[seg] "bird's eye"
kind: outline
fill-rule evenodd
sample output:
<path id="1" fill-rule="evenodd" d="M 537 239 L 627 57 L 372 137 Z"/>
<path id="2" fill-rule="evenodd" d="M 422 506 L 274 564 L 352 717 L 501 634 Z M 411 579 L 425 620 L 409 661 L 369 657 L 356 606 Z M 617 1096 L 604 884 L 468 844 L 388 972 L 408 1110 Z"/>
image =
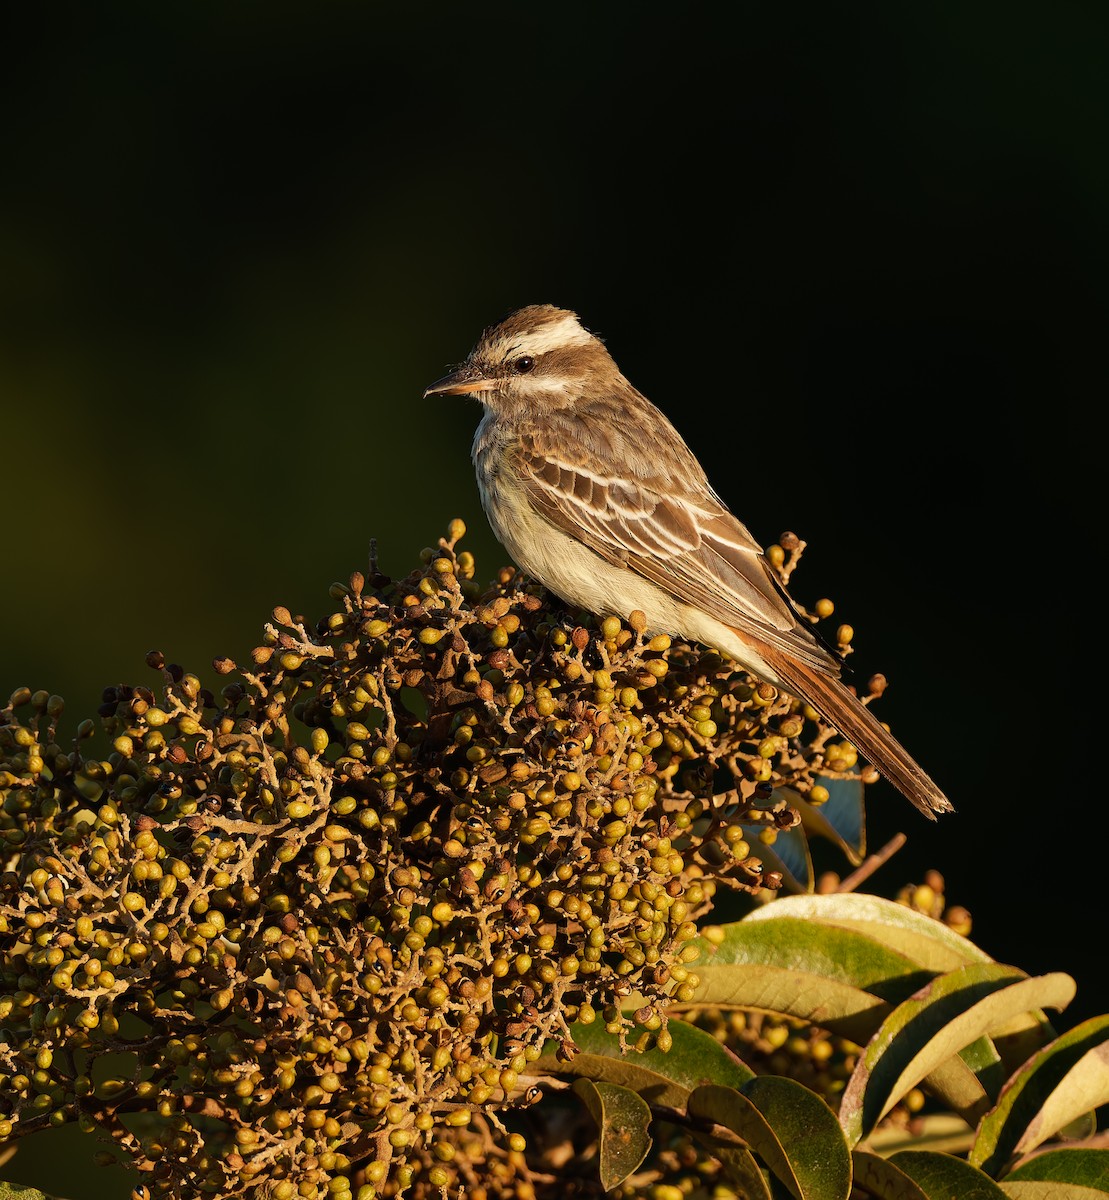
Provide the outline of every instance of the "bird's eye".
<path id="1" fill-rule="evenodd" d="M 512 369 L 515 374 L 525 374 L 531 371 L 534 366 L 534 359 L 530 356 L 525 355 L 515 360 L 512 364 Z"/>

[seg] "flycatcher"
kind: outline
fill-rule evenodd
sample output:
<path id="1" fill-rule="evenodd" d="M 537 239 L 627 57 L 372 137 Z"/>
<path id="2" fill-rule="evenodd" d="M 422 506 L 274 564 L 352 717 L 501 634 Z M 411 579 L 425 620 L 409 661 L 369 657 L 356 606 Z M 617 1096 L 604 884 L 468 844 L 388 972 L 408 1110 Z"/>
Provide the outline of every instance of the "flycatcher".
<path id="1" fill-rule="evenodd" d="M 697 459 L 665 415 L 626 380 L 599 337 L 584 328 L 575 313 L 548 305 L 524 306 L 484 332 L 462 365 L 427 388 L 423 396 L 472 394 L 485 406 L 472 449 L 481 501 L 492 529 L 519 568 L 568 603 L 599 615 L 626 617 L 637 608 L 646 615 L 648 629 L 712 646 L 763 680 L 807 702 L 929 818 L 953 808 L 944 793 L 840 678 L 841 663 L 795 606 L 762 549 L 714 491 Z"/>

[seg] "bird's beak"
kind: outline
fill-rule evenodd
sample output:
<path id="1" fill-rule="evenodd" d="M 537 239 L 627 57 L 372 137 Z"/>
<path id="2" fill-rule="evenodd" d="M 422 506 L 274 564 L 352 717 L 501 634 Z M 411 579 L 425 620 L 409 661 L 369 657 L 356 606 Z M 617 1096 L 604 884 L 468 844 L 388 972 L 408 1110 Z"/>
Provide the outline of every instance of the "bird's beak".
<path id="1" fill-rule="evenodd" d="M 492 390 L 496 382 L 483 376 L 476 368 L 464 364 L 453 372 L 439 379 L 426 388 L 423 394 L 423 398 L 435 395 L 458 395 L 479 393 Z"/>

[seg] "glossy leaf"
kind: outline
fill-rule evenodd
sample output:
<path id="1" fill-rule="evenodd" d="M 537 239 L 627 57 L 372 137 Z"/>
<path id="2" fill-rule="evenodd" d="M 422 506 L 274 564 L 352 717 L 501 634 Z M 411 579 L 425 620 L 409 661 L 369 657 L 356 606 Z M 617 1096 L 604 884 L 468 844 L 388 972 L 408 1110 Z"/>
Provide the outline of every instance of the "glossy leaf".
<path id="1" fill-rule="evenodd" d="M 652 1145 L 649 1129 L 651 1118 L 650 1107 L 635 1091 L 603 1081 L 597 1083 L 585 1078 L 578 1078 L 573 1085 L 575 1092 L 581 1097 L 598 1128 L 598 1150 L 600 1182 L 605 1191 L 618 1187 L 641 1165 Z"/>
<path id="2" fill-rule="evenodd" d="M 1109 1149 L 1083 1148 L 1064 1148 L 1044 1152 L 1030 1158 L 1004 1177 L 1003 1186 L 1018 1182 L 1038 1181 L 1087 1187 L 1109 1195 Z"/>
<path id="3" fill-rule="evenodd" d="M 786 912 L 757 919 L 753 915 L 724 927 L 722 940 L 710 942 L 703 938 L 693 942 L 703 950 L 695 968 L 699 976 L 726 964 L 773 965 L 862 989 L 882 999 L 901 999 L 929 980 L 931 973 L 920 969 L 911 958 L 857 931 L 819 923 Z M 771 909 L 788 907 L 785 897 L 766 907 Z"/>
<path id="4" fill-rule="evenodd" d="M 537 1070 L 560 1075 L 569 1075 L 617 1083 L 638 1093 L 647 1103 L 685 1111 L 691 1090 L 709 1081 L 739 1088 L 754 1078 L 754 1074 L 730 1051 L 705 1032 L 682 1021 L 671 1019 L 667 1026 L 674 1042 L 667 1054 L 657 1050 L 621 1053 L 618 1036 L 606 1032 L 600 1023 L 570 1027 L 579 1052 L 568 1065 L 555 1059 L 556 1044 L 550 1044 L 536 1064 Z M 751 1153 L 743 1146 L 714 1144 L 694 1131 L 690 1131 L 708 1146 L 734 1180 L 752 1200 L 771 1200 L 768 1188 Z"/>
<path id="5" fill-rule="evenodd" d="M 671 1019 L 667 1027 L 674 1041 L 670 1051 L 665 1053 L 656 1049 L 643 1052 L 632 1050 L 622 1055 L 617 1035 L 607 1033 L 600 1022 L 571 1025 L 571 1032 L 579 1052 L 570 1063 L 561 1062 L 555 1057 L 556 1043 L 549 1044 L 533 1069 L 539 1073 L 585 1077 L 619 1084 L 640 1094 L 649 1103 L 684 1109 L 691 1089 L 710 1081 L 738 1087 L 754 1078 L 754 1074 L 740 1059 L 705 1032 L 681 1021 Z"/>
<path id="6" fill-rule="evenodd" d="M 992 961 L 989 955 L 942 923 L 901 904 L 880 897 L 859 893 L 837 893 L 829 895 L 786 896 L 753 911 L 744 918 L 745 923 L 772 920 L 788 916 L 823 925 L 855 930 L 887 946 L 911 960 L 918 966 L 935 973 L 945 972 L 967 963 Z"/>
<path id="7" fill-rule="evenodd" d="M 711 1085 L 697 1089 L 689 1095 L 689 1115 L 721 1125 L 740 1135 L 796 1200 L 847 1200 L 851 1189 L 851 1164 L 849 1151 L 834 1114 L 816 1094 L 792 1079 L 762 1075 L 739 1089 Z"/>
<path id="8" fill-rule="evenodd" d="M 852 933 L 879 945 L 915 965 L 920 974 L 903 982 L 907 985 L 970 963 L 989 963 L 994 961 L 970 941 L 935 920 L 904 906 L 873 895 L 851 894 L 786 896 L 755 910 L 726 930 L 741 926 L 752 931 L 769 923 L 764 944 L 773 946 L 775 923 L 785 919 L 799 920 L 810 927 L 810 936 L 819 941 L 818 930 Z M 1021 1013 L 993 1031 L 992 1040 L 1000 1058 L 995 1085 L 987 1090 L 993 1096 L 1006 1076 L 1055 1033 L 1041 1011 Z M 828 1029 L 861 1042 L 869 1035 L 875 1018 L 884 1016 L 880 1010 L 870 1011 L 866 999 L 848 994 L 835 996 L 835 987 L 830 985 L 826 1012 L 846 1025 L 828 1025 Z M 771 999 L 777 991 L 782 1011 L 806 1020 L 805 981 L 781 982 L 769 978 L 767 994 Z M 887 999 L 904 999 L 896 979 L 883 988 L 872 978 L 830 975 L 833 983 L 844 983 Z M 715 959 L 705 956 L 697 968 L 706 988 L 713 987 L 724 999 L 711 1001 L 706 989 L 704 1002 L 727 1003 L 727 985 L 711 985 L 706 977 Z"/>
<path id="9" fill-rule="evenodd" d="M 905 1150 L 892 1155 L 888 1162 L 915 1182 L 930 1200 L 1004 1200 L 1006 1193 L 984 1173 L 960 1159 L 940 1152 Z"/>
<path id="10" fill-rule="evenodd" d="M 1012 1156 L 1035 1149 L 1074 1119 L 1109 1102 L 1109 1014 L 1086 1020 L 1033 1055 L 1006 1085 L 994 1109 L 982 1120 L 969 1160 L 995 1175 Z"/>
<path id="11" fill-rule="evenodd" d="M 990 963 L 972 963 L 938 977 L 894 1010 L 862 1054 L 841 1101 L 840 1120 L 852 1144 L 867 1134 L 904 1094 L 969 1044 L 1028 1009 L 1047 1007 L 1062 1008 L 1074 997 L 1075 984 L 1069 976 L 1057 974 L 1031 978 L 1011 967 Z"/>
<path id="12" fill-rule="evenodd" d="M 774 919 L 743 920 L 724 927 L 722 940 L 694 942 L 703 950 L 694 967 L 700 980 L 693 1003 L 757 1009 L 797 1017 L 863 1043 L 890 1011 L 887 1001 L 904 999 L 931 977 L 906 956 L 854 930 L 825 925 L 784 914 Z M 779 908 L 785 902 L 777 900 L 770 908 Z"/>

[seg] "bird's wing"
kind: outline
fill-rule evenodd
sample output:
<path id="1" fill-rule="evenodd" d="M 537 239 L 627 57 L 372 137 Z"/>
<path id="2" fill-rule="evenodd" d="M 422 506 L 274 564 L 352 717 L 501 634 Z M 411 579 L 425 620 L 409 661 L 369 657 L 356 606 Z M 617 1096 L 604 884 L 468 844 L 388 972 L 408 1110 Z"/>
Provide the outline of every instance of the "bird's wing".
<path id="1" fill-rule="evenodd" d="M 686 604 L 701 610 L 719 621 L 810 662 L 815 669 L 838 674 L 839 662 L 815 637 L 809 625 L 801 620 L 757 543 L 745 527 L 713 494 L 691 454 L 671 463 L 667 475 L 640 479 L 602 474 L 596 465 L 602 458 L 591 454 L 589 466 L 582 462 L 573 441 L 548 426 L 520 439 L 519 464 L 531 504 L 548 520 L 611 563 L 626 566 Z"/>

